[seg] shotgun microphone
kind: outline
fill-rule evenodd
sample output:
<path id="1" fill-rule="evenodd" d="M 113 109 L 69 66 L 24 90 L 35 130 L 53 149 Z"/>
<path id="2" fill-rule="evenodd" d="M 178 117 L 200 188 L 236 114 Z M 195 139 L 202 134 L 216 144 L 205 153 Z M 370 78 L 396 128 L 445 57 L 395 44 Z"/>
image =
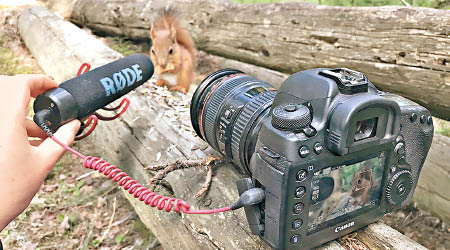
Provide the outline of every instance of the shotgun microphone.
<path id="1" fill-rule="evenodd" d="M 154 70 L 153 64 L 149 58 L 142 54 L 134 54 L 110 63 L 71 79 L 60 84 L 58 88 L 50 90 L 38 96 L 35 101 L 33 106 L 35 114 L 34 120 L 39 126 L 44 114 L 49 129 L 54 131 L 62 125 L 74 119 L 81 119 L 87 117 L 96 111 L 114 101 L 149 80 L 153 74 Z"/>

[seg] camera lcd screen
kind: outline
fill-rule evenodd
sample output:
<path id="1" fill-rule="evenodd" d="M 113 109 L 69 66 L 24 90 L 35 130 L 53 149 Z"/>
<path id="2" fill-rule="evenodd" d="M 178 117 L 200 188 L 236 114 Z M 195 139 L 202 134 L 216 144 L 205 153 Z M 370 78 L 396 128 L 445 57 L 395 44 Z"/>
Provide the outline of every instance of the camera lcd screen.
<path id="1" fill-rule="evenodd" d="M 381 195 L 380 191 L 383 174 L 383 170 L 385 159 L 383 151 L 375 157 L 354 163 L 329 167 L 315 172 L 312 181 L 311 188 L 312 192 L 311 199 L 311 205 L 309 213 L 308 228 L 308 235 L 333 226 L 338 223 L 348 220 L 365 212 L 379 206 Z"/>

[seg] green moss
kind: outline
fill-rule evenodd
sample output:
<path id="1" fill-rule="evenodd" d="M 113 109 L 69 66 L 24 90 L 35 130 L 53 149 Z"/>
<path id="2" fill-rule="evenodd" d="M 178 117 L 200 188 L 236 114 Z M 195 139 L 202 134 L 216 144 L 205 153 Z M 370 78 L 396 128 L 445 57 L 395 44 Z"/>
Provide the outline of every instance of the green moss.
<path id="1" fill-rule="evenodd" d="M 3 75 L 27 74 L 32 74 L 32 69 L 29 67 L 23 66 L 19 64 L 17 57 L 10 49 L 4 46 L 3 34 L 0 33 L 0 74 Z"/>
<path id="2" fill-rule="evenodd" d="M 139 52 L 136 46 L 130 41 L 125 38 L 121 37 L 115 37 L 112 41 L 108 42 L 111 44 L 109 44 L 111 48 L 124 56 L 127 56 L 133 54 L 139 53 Z"/>

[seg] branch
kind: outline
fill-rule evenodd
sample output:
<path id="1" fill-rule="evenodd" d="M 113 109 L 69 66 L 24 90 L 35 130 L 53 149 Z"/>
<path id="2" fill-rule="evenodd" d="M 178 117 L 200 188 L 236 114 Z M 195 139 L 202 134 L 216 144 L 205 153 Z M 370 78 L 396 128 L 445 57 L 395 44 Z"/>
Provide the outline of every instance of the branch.
<path id="1" fill-rule="evenodd" d="M 407 2 L 405 1 L 407 0 L 400 0 L 404 5 L 410 7 L 411 5 Z"/>

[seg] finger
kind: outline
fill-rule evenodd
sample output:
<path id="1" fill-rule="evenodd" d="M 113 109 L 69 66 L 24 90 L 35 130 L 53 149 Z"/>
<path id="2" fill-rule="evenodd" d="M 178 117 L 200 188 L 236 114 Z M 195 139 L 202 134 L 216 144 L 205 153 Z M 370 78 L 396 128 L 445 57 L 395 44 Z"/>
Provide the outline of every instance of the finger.
<path id="1" fill-rule="evenodd" d="M 31 74 L 27 75 L 19 75 L 8 77 L 4 77 L 3 80 L 4 82 L 8 83 L 9 90 L 9 94 L 12 98 L 11 102 L 20 101 L 22 105 L 16 105 L 20 110 L 24 110 L 28 105 L 30 101 L 30 97 L 35 97 L 40 94 L 50 89 L 58 87 L 58 84 L 48 76 L 37 74 Z M 18 94 L 21 98 L 16 98 Z"/>
<path id="2" fill-rule="evenodd" d="M 48 136 L 46 134 L 35 122 L 28 118 L 26 118 L 25 123 L 25 125 L 28 137 L 35 137 L 39 138 L 44 139 Z"/>
<path id="3" fill-rule="evenodd" d="M 58 83 L 51 78 L 51 77 L 44 75 L 27 75 L 28 79 L 27 82 L 28 86 L 30 89 L 30 96 L 35 97 L 40 94 L 48 90 L 58 87 Z"/>
<path id="4" fill-rule="evenodd" d="M 30 145 L 36 147 L 40 145 L 45 140 L 41 139 L 29 139 L 29 141 Z"/>
<path id="5" fill-rule="evenodd" d="M 50 138 L 47 138 L 35 149 L 37 154 L 40 159 L 46 163 L 45 167 L 52 169 L 64 152 L 66 150 L 56 143 Z M 58 129 L 54 135 L 59 140 L 63 143 L 67 145 L 72 145 L 74 138 L 80 127 L 80 121 L 75 120 L 64 125 Z"/>

